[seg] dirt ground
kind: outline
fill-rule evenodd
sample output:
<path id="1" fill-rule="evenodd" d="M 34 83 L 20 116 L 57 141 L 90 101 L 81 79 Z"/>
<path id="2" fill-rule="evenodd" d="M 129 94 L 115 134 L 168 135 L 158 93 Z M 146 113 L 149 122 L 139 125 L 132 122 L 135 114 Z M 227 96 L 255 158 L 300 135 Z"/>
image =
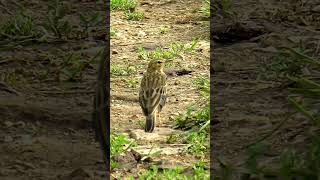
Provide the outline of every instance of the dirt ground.
<path id="1" fill-rule="evenodd" d="M 84 179 L 106 179 L 106 173 L 100 148 L 94 141 L 94 135 L 91 128 L 91 118 L 95 81 L 97 77 L 97 64 L 93 57 L 104 47 L 106 32 L 104 22 L 93 27 L 90 37 L 72 37 L 64 41 L 48 37 L 48 42 L 40 43 L 36 41 L 25 44 L 15 45 L 7 50 L 3 48 L 7 45 L 5 40 L 1 40 L 0 71 L 1 80 L 0 95 L 0 115 L 1 119 L 0 126 L 0 179 Z M 35 0 L 31 1 L 1 1 L 0 8 L 1 21 L 18 13 L 20 4 L 25 8 L 25 13 L 33 18 L 37 28 L 45 22 L 45 18 L 48 14 L 48 1 Z M 89 12 L 100 12 L 103 19 L 105 12 L 104 4 L 96 1 L 76 1 L 63 2 L 72 8 L 66 17 L 75 28 L 75 33 L 80 22 L 78 14 Z M 73 52 L 79 62 L 87 62 L 91 64 L 83 69 L 83 78 L 72 82 L 66 81 L 63 76 L 58 81 L 62 61 Z M 71 32 L 71 36 L 76 35 Z"/>
<path id="2" fill-rule="evenodd" d="M 253 143 L 276 127 L 290 112 L 287 99 L 288 92 L 282 86 L 280 80 L 264 80 L 261 75 L 269 75 L 263 71 L 263 67 L 272 64 L 272 58 L 276 55 L 278 47 L 301 47 L 308 50 L 309 55 L 313 57 L 319 57 L 319 26 L 319 1 L 294 1 L 288 0 L 280 1 L 264 0 L 260 1 L 240 0 L 234 2 L 230 11 L 237 14 L 230 18 L 221 18 L 219 14 L 214 14 L 214 23 L 213 34 L 214 38 L 213 63 L 214 74 L 211 79 L 213 90 L 214 124 L 211 142 L 211 152 L 216 157 L 222 157 L 238 168 L 244 162 L 246 146 Z M 263 163 L 279 162 L 279 156 L 285 147 L 293 146 L 300 150 L 305 148 L 308 141 L 306 135 L 311 124 L 298 117 L 284 124 L 277 132 L 265 141 L 272 144 L 271 150 L 265 155 Z M 217 158 L 213 158 L 215 164 L 213 168 L 215 174 L 217 165 Z"/>
<path id="3" fill-rule="evenodd" d="M 170 131 L 170 127 L 174 125 L 174 119 L 180 113 L 184 113 L 188 107 L 193 103 L 198 104 L 203 104 L 203 100 L 200 95 L 193 82 L 197 77 L 202 76 L 209 78 L 209 31 L 209 20 L 204 17 L 201 13 L 195 13 L 195 9 L 200 9 L 203 5 L 202 1 L 156 1 L 144 0 L 139 2 L 140 6 L 136 8 L 136 12 L 143 12 L 145 16 L 144 20 L 138 22 L 125 20 L 123 12 L 111 12 L 111 28 L 116 30 L 116 35 L 111 40 L 111 66 L 130 67 L 135 67 L 135 73 L 129 76 L 119 76 L 111 74 L 111 129 L 118 134 L 122 133 L 129 134 L 143 129 L 138 122 L 145 122 L 145 118 L 139 105 L 138 100 L 138 95 L 141 78 L 146 69 L 148 61 L 138 58 L 138 49 L 143 48 L 148 52 L 155 51 L 157 47 L 168 49 L 171 43 L 179 43 L 189 47 L 195 37 L 200 39 L 192 53 L 181 52 L 182 57 L 174 58 L 171 67 L 164 68 L 168 75 L 168 100 L 161 114 L 161 122 L 157 121 L 156 127 L 167 128 L 159 132 L 155 131 L 154 134 L 158 134 L 164 131 Z M 194 156 L 167 155 L 161 154 L 160 160 L 169 159 L 172 169 L 178 164 L 187 166 L 198 160 Z M 131 175 L 135 176 L 148 166 L 142 163 L 135 167 L 123 169 L 118 169 L 112 172 L 112 176 L 122 179 Z M 167 147 L 166 143 L 154 139 L 138 138 L 137 143 L 139 147 L 149 146 L 154 145 L 162 148 Z M 193 71 L 189 74 L 180 76 L 169 73 L 184 70 Z M 128 79 L 137 82 L 133 88 L 128 86 Z M 166 28 L 166 32 L 160 33 L 162 28 Z M 208 157 L 205 161 L 209 161 Z"/>
<path id="4" fill-rule="evenodd" d="M 187 105 L 199 99 L 199 94 L 194 87 L 190 88 L 191 82 L 197 75 L 208 75 L 209 53 L 209 44 L 208 40 L 209 34 L 209 22 L 200 19 L 203 17 L 199 14 L 192 13 L 193 10 L 201 7 L 201 1 L 186 1 L 182 2 L 170 1 L 160 1 L 156 2 L 148 1 L 139 1 L 143 6 L 138 7 L 136 11 L 144 12 L 146 18 L 140 22 L 136 22 L 123 20 L 123 12 L 111 12 L 111 28 L 116 29 L 117 35 L 111 41 L 111 49 L 112 53 L 111 60 L 111 65 L 123 66 L 124 68 L 134 66 L 137 73 L 129 77 L 111 76 L 111 126 L 119 132 L 128 130 L 128 127 L 133 128 L 140 128 L 137 121 L 144 118 L 138 103 L 138 96 L 140 80 L 147 67 L 147 62 L 138 58 L 138 48 L 144 48 L 148 52 L 153 51 L 158 47 L 162 47 L 167 48 L 172 43 L 190 44 L 194 38 L 202 38 L 202 40 L 197 48 L 198 51 L 205 51 L 202 53 L 187 54 L 186 57 L 176 59 L 176 64 L 164 71 L 187 69 L 193 71 L 192 75 L 188 75 L 176 77 L 169 75 L 169 84 L 168 95 L 169 102 L 164 111 L 163 125 L 170 123 L 165 120 L 172 115 L 176 115 L 178 111 L 184 111 Z M 129 88 L 125 81 L 131 78 L 138 82 L 134 88 Z M 160 31 L 161 27 L 166 27 L 167 32 L 162 35 Z"/>
<path id="5" fill-rule="evenodd" d="M 75 38 L 65 41 L 51 41 L 47 43 L 33 43 L 18 45 L 6 50 L 0 49 L 0 74 L 1 78 L 0 89 L 0 179 L 105 179 L 105 169 L 99 147 L 94 141 L 94 136 L 90 124 L 94 86 L 96 78 L 97 68 L 96 63 L 83 69 L 83 79 L 75 82 L 57 81 L 58 67 L 54 62 L 60 61 L 70 52 L 80 53 L 81 49 L 85 49 L 80 59 L 84 61 L 91 61 L 103 46 L 105 34 L 104 25 L 100 24 L 91 35 L 91 38 Z M 214 36 L 213 65 L 214 73 L 211 81 L 214 93 L 214 125 L 212 134 L 211 149 L 215 157 L 221 156 L 237 165 L 244 159 L 245 146 L 268 132 L 281 121 L 289 110 L 286 98 L 287 93 L 278 82 L 258 79 L 261 65 L 269 63 L 277 47 L 296 47 L 299 43 L 312 50 L 314 57 L 319 57 L 318 47 L 320 38 L 319 28 L 319 2 L 315 1 L 239 0 L 233 2 L 231 11 L 237 14 L 234 18 L 221 18 L 221 13 L 214 14 Z M 112 41 L 112 50 L 111 62 L 124 66 L 135 65 L 138 71 L 131 78 L 139 80 L 147 62 L 138 60 L 137 48 L 144 47 L 151 50 L 158 46 L 165 46 L 174 41 L 185 43 L 191 43 L 193 36 L 202 38 L 194 54 L 189 54 L 183 59 L 177 59 L 178 64 L 172 68 L 187 68 L 193 71 L 191 75 L 169 77 L 169 100 L 163 112 L 162 127 L 173 125 L 170 116 L 176 116 L 178 112 L 184 111 L 189 104 L 200 100 L 200 95 L 190 84 L 195 76 L 208 74 L 209 23 L 192 10 L 201 6 L 201 1 L 147 1 L 138 1 L 141 5 L 136 9 L 145 13 L 146 19 L 140 22 L 125 21 L 121 12 L 111 13 L 111 26 L 118 31 Z M 143 117 L 137 101 L 137 88 L 128 88 L 122 77 L 111 77 L 111 126 L 117 132 L 121 133 L 131 129 L 141 129 L 138 123 Z M 292 145 L 304 147 L 306 140 L 304 133 L 309 122 L 297 121 L 289 122 L 268 140 L 273 146 L 266 162 L 277 161 L 278 155 L 285 146 Z M 79 12 L 96 11 L 104 13 L 103 4 L 92 1 L 68 1 L 73 9 L 68 16 L 73 24 L 79 24 Z M 33 17 L 37 23 L 43 22 L 47 12 L 47 1 L 38 0 L 26 1 L 15 1 L 26 7 L 27 14 Z M 1 19 L 8 17 L 19 9 L 17 4 L 1 1 L 0 6 Z M 243 28 L 233 28 L 226 34 L 223 30 L 231 25 L 240 23 Z M 166 26 L 168 31 L 162 35 L 159 31 L 160 26 Z M 214 165 L 213 172 L 217 171 Z"/>

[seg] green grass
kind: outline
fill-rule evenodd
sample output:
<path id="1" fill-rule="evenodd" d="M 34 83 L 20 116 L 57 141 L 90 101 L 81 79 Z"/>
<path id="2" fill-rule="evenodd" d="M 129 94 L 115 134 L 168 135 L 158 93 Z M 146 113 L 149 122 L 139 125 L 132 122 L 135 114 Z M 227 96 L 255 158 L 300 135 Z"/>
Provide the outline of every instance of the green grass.
<path id="1" fill-rule="evenodd" d="M 168 30 L 169 29 L 163 26 L 161 26 L 159 30 L 161 34 L 165 34 Z"/>
<path id="2" fill-rule="evenodd" d="M 141 129 L 144 129 L 145 127 L 145 121 L 146 120 L 142 119 L 136 122 L 138 123 L 138 124 Z"/>
<path id="3" fill-rule="evenodd" d="M 73 29 L 72 25 L 70 23 L 65 17 L 70 11 L 70 7 L 65 4 L 61 3 L 60 0 L 57 0 L 52 3 L 48 5 L 48 16 L 46 17 L 46 21 L 43 26 L 47 32 L 49 32 L 55 36 L 56 37 L 60 39 L 63 37 L 68 38 L 70 35 Z"/>
<path id="4" fill-rule="evenodd" d="M 161 154 L 162 150 L 160 150 L 153 152 L 152 151 L 154 147 L 155 146 L 152 146 L 149 151 L 148 154 L 144 155 L 141 159 L 140 161 L 144 161 L 153 157 L 159 157 Z"/>
<path id="5" fill-rule="evenodd" d="M 6 20 L 4 20 L 0 27 L 0 37 L 3 38 L 16 39 L 28 37 L 33 37 L 38 35 L 37 30 L 33 19 L 29 16 L 28 16 L 21 12 L 20 12 L 13 16 L 11 17 Z"/>
<path id="6" fill-rule="evenodd" d="M 189 53 L 193 51 L 197 45 L 198 43 L 198 39 L 194 39 L 192 40 L 190 45 L 185 45 L 184 47 L 185 51 L 189 52 Z"/>
<path id="7" fill-rule="evenodd" d="M 111 132 L 110 137 L 110 151 L 111 165 L 111 169 L 114 169 L 118 167 L 119 165 L 118 163 L 113 160 L 113 157 L 121 154 L 125 152 L 130 148 L 134 146 L 136 146 L 135 142 L 132 142 L 127 139 L 124 135 L 120 135 L 116 134 L 113 132 Z"/>
<path id="8" fill-rule="evenodd" d="M 307 51 L 300 48 L 290 48 L 288 49 L 280 49 L 278 53 L 273 57 L 272 62 L 266 65 L 261 65 L 260 70 L 259 77 L 263 79 L 272 80 L 278 79 L 283 80 L 287 79 L 288 76 L 301 76 L 303 73 L 303 69 L 305 68 L 307 69 L 310 65 L 309 61 L 310 57 L 306 55 L 304 55 Z M 320 65 L 315 65 L 318 66 Z"/>
<path id="9" fill-rule="evenodd" d="M 148 58 L 148 54 L 145 50 L 144 48 L 139 47 L 137 50 L 138 57 L 139 59 L 143 59 L 144 60 Z"/>
<path id="10" fill-rule="evenodd" d="M 203 0 L 203 4 L 200 10 L 200 14 L 201 13 L 206 17 L 210 17 L 210 0 Z"/>
<path id="11" fill-rule="evenodd" d="M 110 29 L 110 38 L 112 38 L 116 36 L 117 35 L 117 31 L 115 29 L 111 28 Z"/>
<path id="12" fill-rule="evenodd" d="M 209 137 L 210 131 L 209 127 L 210 121 L 210 107 L 209 103 L 205 103 L 205 104 L 197 108 L 193 105 L 188 107 L 185 112 L 179 114 L 175 119 L 175 128 L 182 129 L 186 131 L 184 134 L 172 135 L 167 139 L 167 143 L 184 143 L 188 144 L 187 152 L 196 156 L 202 157 L 208 153 L 210 148 Z M 204 97 L 209 99 L 209 80 L 202 76 L 198 76 L 194 82 L 195 86 L 197 87 Z"/>
<path id="13" fill-rule="evenodd" d="M 159 171 L 157 167 L 158 166 L 152 166 L 150 169 L 139 177 L 139 180 L 150 179 L 169 179 L 182 178 L 182 175 L 181 175 L 183 168 L 179 167 L 174 168 L 176 169 L 164 170 L 161 174 Z"/>
<path id="14" fill-rule="evenodd" d="M 161 170 L 156 166 L 155 165 L 151 166 L 148 170 L 139 176 L 139 180 L 145 180 L 149 179 L 158 180 L 166 179 L 185 180 L 209 180 L 210 178 L 208 169 L 205 163 L 200 161 L 200 162 L 195 163 L 192 167 L 187 169 L 191 169 L 191 174 L 186 174 L 185 172 L 186 168 L 180 167 L 179 166 L 173 169 L 165 169 Z"/>
<path id="15" fill-rule="evenodd" d="M 111 75 L 118 76 L 128 76 L 136 73 L 136 68 L 133 66 L 128 66 L 124 67 L 126 66 L 116 65 L 111 65 Z"/>
<path id="16" fill-rule="evenodd" d="M 203 104 L 202 106 L 197 108 L 193 105 L 189 106 L 184 113 L 179 113 L 175 120 L 176 126 L 176 128 L 184 129 L 185 130 L 194 129 L 198 130 L 207 125 L 207 124 L 210 120 L 210 106 L 208 102 L 210 95 L 210 83 L 209 79 L 203 76 L 198 76 L 193 82 L 194 86 L 198 89 L 199 93 L 204 97 L 207 103 Z M 209 130 L 207 126 L 206 128 L 205 130 Z"/>
<path id="17" fill-rule="evenodd" d="M 204 178 L 208 178 L 209 173 L 210 173 L 209 171 L 208 164 L 205 162 L 201 160 L 195 163 L 194 164 L 192 168 L 193 168 L 195 175 L 196 178 L 200 178 L 201 176 L 205 175 Z"/>
<path id="18" fill-rule="evenodd" d="M 79 81 L 83 79 L 83 71 L 87 64 L 80 55 L 72 53 L 70 53 L 65 56 L 64 57 L 61 64 L 59 65 L 61 69 L 60 70 L 60 77 L 59 79 L 63 81 Z"/>
<path id="19" fill-rule="evenodd" d="M 154 51 L 147 52 L 142 48 L 138 48 L 138 58 L 143 60 L 147 60 L 160 59 L 172 60 L 179 57 L 181 58 L 181 54 L 186 53 L 191 53 L 195 48 L 198 42 L 197 38 L 190 43 L 190 45 L 177 42 L 173 42 L 169 44 L 166 48 L 157 47 Z"/>
<path id="20" fill-rule="evenodd" d="M 80 25 L 72 25 L 70 21 L 67 18 L 68 13 L 70 13 L 71 9 L 69 5 L 59 0 L 55 0 L 48 3 L 48 8 L 46 17 L 44 22 L 40 23 L 36 23 L 32 17 L 28 15 L 23 11 L 16 12 L 16 15 L 10 17 L 6 20 L 2 21 L 0 25 L 0 39 L 9 39 L 16 42 L 13 46 L 20 44 L 25 44 L 30 41 L 31 42 L 37 41 L 40 42 L 48 42 L 48 37 L 52 38 L 65 39 L 71 38 L 72 35 L 76 35 L 79 33 L 74 30 L 74 26 L 82 27 L 83 29 L 82 34 L 88 35 L 91 30 L 99 24 L 103 22 L 103 18 L 99 12 L 95 12 L 85 13 L 80 15 Z M 22 40 L 17 42 L 14 40 Z"/>
<path id="21" fill-rule="evenodd" d="M 16 13 L 16 14 L 4 19 L 4 20 L 0 22 L 0 40 L 3 41 L 0 45 L 0 50 L 9 50 L 13 49 L 19 45 L 22 46 L 33 44 L 36 42 L 41 42 L 44 40 L 45 36 L 45 30 L 39 26 L 36 25 L 36 23 L 32 17 L 28 15 L 23 11 L 22 10 L 17 12 Z"/>
<path id="22" fill-rule="evenodd" d="M 202 96 L 203 97 L 207 100 L 209 100 L 210 94 L 210 83 L 209 78 L 202 76 L 198 76 L 193 82 L 194 86 L 195 85 L 199 92 Z"/>
<path id="23" fill-rule="evenodd" d="M 174 43 L 173 45 L 172 43 L 169 50 L 165 50 L 162 48 L 158 48 L 154 51 L 149 53 L 148 56 L 149 59 L 157 59 L 161 58 L 169 60 L 173 59 L 177 57 L 178 57 L 180 49 L 179 45 Z"/>
<path id="24" fill-rule="evenodd" d="M 137 4 L 137 2 L 133 0 L 111 0 L 110 2 L 110 6 L 111 10 L 119 10 L 128 11 L 136 8 Z"/>
<path id="25" fill-rule="evenodd" d="M 125 18 L 128 20 L 136 21 L 140 21 L 144 19 L 144 13 L 142 12 L 126 12 L 125 14 Z"/>
<path id="26" fill-rule="evenodd" d="M 90 28 L 96 27 L 96 26 L 104 21 L 103 17 L 101 16 L 100 12 L 94 12 L 96 13 L 92 13 L 80 14 L 80 24 L 84 29 L 84 33 L 88 36 L 90 32 Z"/>
<path id="27" fill-rule="evenodd" d="M 93 57 L 89 61 L 87 57 L 82 54 L 84 53 L 77 53 L 71 52 L 66 54 L 60 53 L 63 54 L 60 58 L 55 58 L 46 54 L 42 55 L 41 55 L 37 58 L 41 59 L 45 59 L 49 60 L 51 66 L 56 67 L 55 72 L 59 81 L 63 81 L 78 82 L 83 80 L 84 75 L 84 71 L 90 67 L 92 68 L 94 63 L 95 65 L 98 61 L 97 62 L 98 58 L 102 51 L 101 50 Z M 44 81 L 47 78 L 52 77 L 53 72 L 49 69 L 45 72 L 41 72 L 43 73 L 41 75 Z"/>
<path id="28" fill-rule="evenodd" d="M 137 87 L 139 83 L 140 82 L 136 79 L 132 78 L 128 79 L 125 79 L 126 86 L 129 88 L 137 88 Z"/>
<path id="29" fill-rule="evenodd" d="M 167 139 L 167 143 L 187 143 L 188 147 L 187 152 L 194 155 L 202 157 L 209 152 L 210 145 L 209 140 L 210 128 L 209 130 L 210 118 L 210 104 L 208 103 L 210 92 L 210 86 L 209 79 L 203 76 L 199 76 L 193 81 L 194 85 L 199 91 L 203 97 L 205 97 L 207 103 L 205 103 L 199 107 L 195 107 L 195 105 L 192 105 L 187 108 L 185 112 L 179 113 L 175 120 L 175 128 L 181 129 L 186 131 L 184 134 L 172 135 Z"/>
<path id="30" fill-rule="evenodd" d="M 210 110 L 209 106 L 202 107 L 196 108 L 193 106 L 189 106 L 185 112 L 181 113 L 176 117 L 175 121 L 176 125 L 175 127 L 178 128 L 182 129 L 187 130 L 194 128 L 199 129 L 204 125 L 205 125 L 208 120 L 209 120 Z"/>
<path id="31" fill-rule="evenodd" d="M 208 134 L 205 132 L 191 132 L 189 133 L 188 134 L 186 140 L 189 144 L 189 146 L 187 150 L 190 154 L 193 154 L 197 156 L 202 157 L 205 153 L 209 151 L 210 146 L 209 145 L 209 141 Z"/>
<path id="32" fill-rule="evenodd" d="M 191 105 L 184 113 L 181 113 L 176 117 L 175 122 L 176 123 L 175 127 L 180 129 L 187 130 L 186 132 L 182 134 L 172 135 L 167 138 L 167 143 L 183 143 L 188 144 L 188 149 L 187 147 L 186 152 L 197 156 L 202 157 L 208 152 L 210 148 L 209 141 L 209 130 L 210 114 L 210 110 L 209 106 L 204 107 L 196 109 Z"/>

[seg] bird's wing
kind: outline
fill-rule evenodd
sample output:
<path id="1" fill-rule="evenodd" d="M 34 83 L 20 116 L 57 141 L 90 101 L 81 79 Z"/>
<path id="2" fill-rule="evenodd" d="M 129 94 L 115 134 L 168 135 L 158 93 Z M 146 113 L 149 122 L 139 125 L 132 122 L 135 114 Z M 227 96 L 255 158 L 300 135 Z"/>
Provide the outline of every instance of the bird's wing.
<path id="1" fill-rule="evenodd" d="M 162 108 L 165 106 L 167 98 L 167 85 L 166 82 L 162 89 L 161 96 L 161 98 L 159 106 L 159 112 L 161 112 Z M 166 79 L 166 75 L 164 75 L 165 80 Z"/>
<path id="2" fill-rule="evenodd" d="M 144 75 L 143 78 L 142 77 L 139 93 L 139 103 L 143 111 L 144 115 L 145 115 L 148 113 L 146 112 L 144 106 L 145 108 L 144 91 L 145 88 L 144 88 L 146 84 L 146 78 Z"/>
<path id="3" fill-rule="evenodd" d="M 159 112 L 161 112 L 162 108 L 165 106 L 167 98 L 166 94 L 166 87 L 164 87 L 165 94 L 164 92 L 161 96 L 161 99 L 159 105 Z"/>
<path id="4" fill-rule="evenodd" d="M 139 96 L 139 102 L 145 116 L 152 114 L 154 111 L 159 105 L 162 98 L 162 96 L 165 91 L 165 86 L 166 82 L 165 77 L 159 74 L 149 74 L 151 75 L 147 75 L 142 79 L 141 86 Z"/>

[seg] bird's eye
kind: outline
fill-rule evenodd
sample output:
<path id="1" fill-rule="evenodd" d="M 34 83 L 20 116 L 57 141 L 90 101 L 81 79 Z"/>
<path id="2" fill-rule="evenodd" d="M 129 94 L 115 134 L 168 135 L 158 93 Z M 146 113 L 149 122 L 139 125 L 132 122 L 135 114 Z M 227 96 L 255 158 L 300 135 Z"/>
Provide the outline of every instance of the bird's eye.
<path id="1" fill-rule="evenodd" d="M 157 61 L 158 64 L 163 63 L 161 61 Z"/>

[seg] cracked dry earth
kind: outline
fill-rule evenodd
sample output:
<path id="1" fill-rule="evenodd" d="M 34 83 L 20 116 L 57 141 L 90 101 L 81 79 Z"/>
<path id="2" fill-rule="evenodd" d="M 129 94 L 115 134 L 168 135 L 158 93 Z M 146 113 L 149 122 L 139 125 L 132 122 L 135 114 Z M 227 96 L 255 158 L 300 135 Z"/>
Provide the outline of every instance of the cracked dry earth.
<path id="1" fill-rule="evenodd" d="M 214 88 L 213 100 L 214 108 L 214 116 L 212 120 L 216 121 L 212 133 L 211 150 L 215 157 L 221 157 L 230 162 L 237 168 L 244 162 L 246 146 L 268 133 L 280 123 L 287 115 L 290 110 L 287 101 L 287 92 L 281 85 L 280 81 L 269 81 L 261 78 L 262 67 L 272 63 L 272 58 L 276 55 L 278 47 L 297 47 L 301 44 L 310 51 L 310 55 L 314 57 L 320 57 L 318 48 L 320 37 L 319 9 L 320 5 L 318 1 L 294 1 L 286 0 L 282 1 L 264 0 L 260 1 L 240 0 L 233 2 L 231 10 L 237 14 L 232 18 L 221 18 L 218 11 L 214 15 L 214 23 L 213 36 L 214 50 L 212 55 L 214 59 L 213 65 L 214 73 L 211 79 L 211 83 Z M 267 142 L 272 144 L 271 150 L 265 155 L 263 163 L 269 164 L 279 162 L 279 155 L 284 148 L 290 146 L 303 150 L 309 141 L 306 136 L 307 130 L 310 126 L 309 122 L 297 117 L 283 125 L 275 134 L 268 138 Z M 214 172 L 217 172 L 218 163 L 214 157 Z"/>
<path id="2" fill-rule="evenodd" d="M 135 11 L 144 12 L 145 19 L 141 21 L 132 21 L 124 20 L 123 12 L 111 12 L 111 29 L 116 30 L 116 35 L 111 40 L 111 130 L 118 134 L 124 134 L 129 138 L 135 140 L 138 145 L 135 149 L 140 155 L 145 155 L 152 148 L 152 152 L 160 150 L 162 151 L 160 156 L 153 159 L 162 169 L 174 168 L 178 165 L 183 166 L 189 166 L 198 159 L 190 155 L 181 155 L 181 150 L 187 145 L 170 145 L 166 143 L 166 139 L 171 134 L 180 132 L 172 129 L 174 122 L 174 118 L 180 113 L 185 112 L 187 107 L 193 103 L 198 104 L 202 104 L 202 99 L 196 88 L 193 84 L 193 80 L 199 76 L 209 77 L 209 23 L 208 19 L 204 19 L 202 14 L 198 13 L 193 13 L 194 9 L 199 9 L 202 5 L 202 1 L 179 1 L 173 0 L 167 1 L 159 0 L 161 1 L 140 0 L 139 5 Z M 139 125 L 139 121 L 144 122 L 145 120 L 138 102 L 138 96 L 140 81 L 147 65 L 147 60 L 138 59 L 138 48 L 144 48 L 147 52 L 154 51 L 157 47 L 168 48 L 171 43 L 178 43 L 190 46 L 193 38 L 201 38 L 193 52 L 189 53 L 183 52 L 180 57 L 173 60 L 172 66 L 164 69 L 168 74 L 168 101 L 161 114 L 161 123 L 157 122 L 155 132 L 151 134 L 144 133 L 143 128 Z M 135 177 L 150 165 L 149 163 L 138 163 L 126 156 L 124 161 L 119 160 L 120 168 L 116 169 L 111 173 L 113 178 L 121 179 L 125 177 L 133 175 Z M 112 73 L 112 66 L 119 66 L 125 68 L 132 67 L 137 71 L 129 76 L 118 76 Z M 192 71 L 190 74 L 179 76 L 173 73 L 184 69 Z M 133 81 L 137 82 L 135 87 L 129 87 L 128 81 Z M 168 30 L 164 33 L 159 32 L 163 26 Z"/>

